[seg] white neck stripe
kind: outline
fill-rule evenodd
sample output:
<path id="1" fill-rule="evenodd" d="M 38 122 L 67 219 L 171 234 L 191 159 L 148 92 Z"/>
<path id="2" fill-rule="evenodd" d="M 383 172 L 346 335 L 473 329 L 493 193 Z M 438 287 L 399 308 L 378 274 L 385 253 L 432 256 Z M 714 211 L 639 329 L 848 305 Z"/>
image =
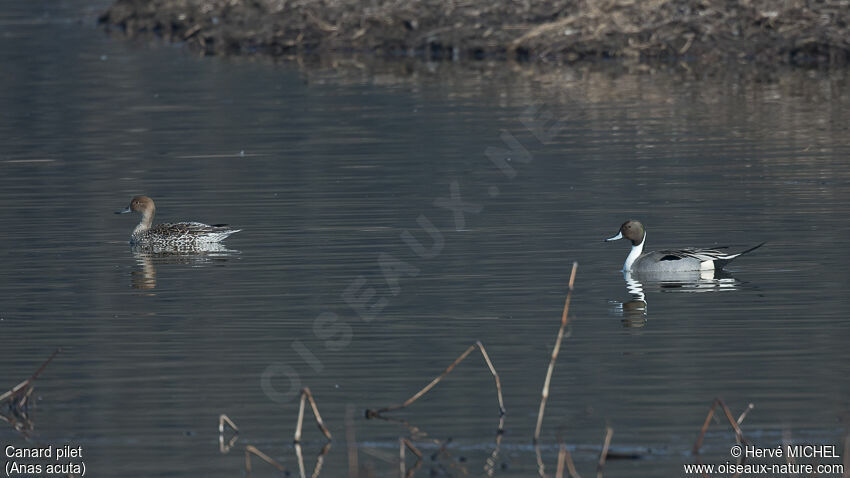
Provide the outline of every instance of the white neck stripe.
<path id="1" fill-rule="evenodd" d="M 646 236 L 645 232 L 642 241 L 637 245 L 633 245 L 631 251 L 627 257 L 623 267 L 623 271 L 630 271 L 633 264 L 637 258 L 641 255 L 645 242 Z"/>

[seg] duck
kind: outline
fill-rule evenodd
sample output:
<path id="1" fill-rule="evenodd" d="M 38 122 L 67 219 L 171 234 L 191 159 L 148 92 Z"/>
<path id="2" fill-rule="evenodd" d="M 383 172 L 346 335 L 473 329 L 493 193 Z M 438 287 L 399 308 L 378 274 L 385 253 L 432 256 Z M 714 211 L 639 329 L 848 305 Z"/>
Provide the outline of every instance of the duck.
<path id="1" fill-rule="evenodd" d="M 629 220 L 622 224 L 618 234 L 604 240 L 608 242 L 626 238 L 632 242 L 632 248 L 623 266 L 623 272 L 672 273 L 694 271 L 706 271 L 719 270 L 736 258 L 757 249 L 765 244 L 764 242 L 738 253 L 728 253 L 728 247 L 709 248 L 687 248 L 675 250 L 665 250 L 643 253 L 644 246 L 646 241 L 646 230 L 642 223 L 636 220 Z"/>
<path id="2" fill-rule="evenodd" d="M 160 248 L 187 249 L 207 247 L 219 243 L 229 236 L 242 230 L 230 228 L 227 224 L 218 224 L 210 225 L 198 222 L 163 223 L 152 226 L 156 208 L 154 201 L 149 196 L 134 196 L 126 208 L 115 212 L 115 214 L 121 214 L 137 212 L 142 214 L 142 219 L 131 234 L 130 244 L 136 246 L 143 246 Z"/>

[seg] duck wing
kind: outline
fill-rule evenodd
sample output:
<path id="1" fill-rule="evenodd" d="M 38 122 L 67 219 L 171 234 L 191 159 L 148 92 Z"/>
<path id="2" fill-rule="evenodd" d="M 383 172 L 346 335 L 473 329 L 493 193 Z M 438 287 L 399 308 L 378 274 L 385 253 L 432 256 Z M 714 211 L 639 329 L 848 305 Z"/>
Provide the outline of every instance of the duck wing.
<path id="1" fill-rule="evenodd" d="M 182 222 L 178 223 L 167 223 L 159 224 L 151 228 L 148 232 L 151 236 L 162 238 L 166 241 L 173 242 L 209 243 L 222 241 L 230 235 L 240 231 L 240 229 L 233 229 L 224 224 L 209 225 L 197 222 Z"/>
<path id="2" fill-rule="evenodd" d="M 696 248 L 689 248 L 674 250 L 666 250 L 656 251 L 662 256 L 658 259 L 661 261 L 669 261 L 687 259 L 696 259 L 701 262 L 705 261 L 723 259 L 730 260 L 738 255 L 731 256 L 724 250 L 729 248 L 725 246 L 712 249 Z"/>
<path id="3" fill-rule="evenodd" d="M 686 259 L 690 258 L 699 260 L 701 262 L 710 261 L 714 261 L 717 266 L 721 266 L 742 255 L 752 251 L 764 245 L 764 242 L 753 247 L 738 253 L 731 254 L 726 250 L 729 246 L 724 246 L 710 249 L 706 248 L 688 248 L 676 250 L 669 250 L 657 251 L 661 256 L 659 261 L 670 261 Z"/>
<path id="4" fill-rule="evenodd" d="M 154 234 L 166 236 L 199 236 L 209 234 L 214 234 L 224 232 L 230 230 L 225 224 L 210 225 L 197 222 L 181 222 L 177 223 L 162 223 L 151 227 L 150 232 Z"/>

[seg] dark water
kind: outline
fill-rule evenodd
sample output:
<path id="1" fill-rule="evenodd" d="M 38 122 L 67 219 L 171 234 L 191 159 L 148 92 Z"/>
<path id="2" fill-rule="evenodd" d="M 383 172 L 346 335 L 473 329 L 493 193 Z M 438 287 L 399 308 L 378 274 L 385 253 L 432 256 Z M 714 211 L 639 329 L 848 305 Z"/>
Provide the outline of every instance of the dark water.
<path id="1" fill-rule="evenodd" d="M 363 419 L 363 410 L 401 402 L 432 379 L 475 340 L 482 340 L 501 378 L 508 415 L 493 475 L 530 476 L 538 471 L 531 436 L 573 260 L 580 264 L 570 314 L 575 316 L 554 373 L 540 448 L 547 472 L 554 475 L 559 437 L 568 445 L 580 473 L 592 476 L 607 424 L 614 428 L 613 451 L 643 455 L 641 460 L 609 461 L 605 476 L 680 476 L 711 401 L 721 396 L 736 415 L 753 403 L 742 429 L 759 446 L 774 446 L 784 439 L 843 447 L 850 404 L 847 308 L 850 98 L 847 71 L 718 72 L 703 76 L 684 71 L 625 74 L 599 69 L 549 69 L 516 65 L 328 64 L 310 66 L 196 57 L 181 47 L 107 37 L 92 24 L 101 3 L 39 2 L 7 8 L 0 18 L 0 135 L 4 145 L 0 158 L 0 388 L 4 391 L 29 376 L 59 346 L 63 350 L 37 381 L 30 442 L 0 421 L 0 444 L 20 446 L 43 444 L 82 446 L 87 470 L 95 476 L 243 476 L 245 445 L 254 445 L 298 474 L 292 439 L 299 402 L 288 392 L 309 385 L 335 439 L 320 476 L 346 475 L 351 445 L 361 467 L 377 476 L 398 476 L 398 439 L 408 432 L 399 424 Z M 476 351 L 435 389 L 407 410 L 393 413 L 449 447 L 435 462 L 429 457 L 439 446 L 417 437 L 427 459 L 415 476 L 482 476 L 496 440 L 498 413 L 492 377 Z M 729 278 L 686 284 L 641 283 L 646 303 L 636 310 L 620 270 L 629 246 L 602 243 L 629 217 L 647 224 L 649 247 L 769 244 L 731 264 Z M 227 240 L 228 252 L 204 256 L 151 256 L 133 252 L 126 242 L 137 218 L 112 215 L 138 193 L 156 199 L 159 219 L 230 223 L 244 230 Z M 725 462 L 734 437 L 725 421 L 711 426 L 704 450 L 707 462 Z M 242 430 L 232 452 L 219 453 L 217 418 L 225 412 Z M 509 135 L 528 152 L 510 154 L 511 177 L 487 158 Z M 324 440 L 310 421 L 303 432 L 308 475 Z M 529 129 L 547 114 L 562 121 L 551 139 Z M 406 230 L 427 249 L 416 254 L 402 236 Z M 346 409 L 351 411 L 355 443 L 346 441 Z M 438 249 L 421 226 L 423 216 L 437 232 Z M 254 458 L 256 476 L 270 476 L 273 469 Z"/>

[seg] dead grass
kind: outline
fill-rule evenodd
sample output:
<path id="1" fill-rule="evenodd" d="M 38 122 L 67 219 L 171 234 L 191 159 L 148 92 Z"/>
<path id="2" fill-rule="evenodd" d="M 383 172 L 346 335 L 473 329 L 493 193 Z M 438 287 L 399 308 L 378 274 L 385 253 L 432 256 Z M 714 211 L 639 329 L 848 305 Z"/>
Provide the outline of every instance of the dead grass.
<path id="1" fill-rule="evenodd" d="M 385 55 L 416 55 L 432 58 L 497 58 L 576 62 L 580 60 L 610 58 L 634 60 L 748 61 L 775 64 L 845 64 L 850 50 L 849 9 L 839 0 L 802 1 L 740 0 L 545 0 L 537 2 L 467 0 L 375 0 L 366 4 L 356 0 L 119 0 L 100 18 L 103 23 L 121 29 L 129 35 L 156 34 L 173 41 L 183 41 L 207 54 L 248 54 L 293 55 L 329 52 L 369 52 Z"/>

